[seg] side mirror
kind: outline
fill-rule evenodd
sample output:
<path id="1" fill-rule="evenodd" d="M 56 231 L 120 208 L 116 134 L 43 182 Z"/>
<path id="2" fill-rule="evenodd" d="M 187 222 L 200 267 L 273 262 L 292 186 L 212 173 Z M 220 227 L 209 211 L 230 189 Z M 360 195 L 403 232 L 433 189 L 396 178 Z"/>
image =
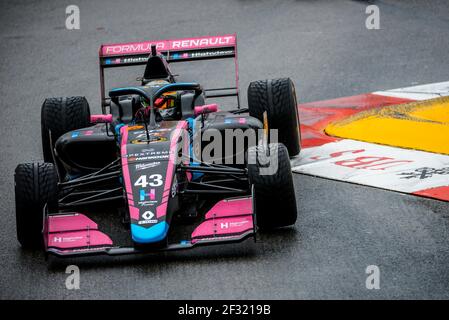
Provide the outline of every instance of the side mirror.
<path id="1" fill-rule="evenodd" d="M 100 115 L 91 115 L 90 117 L 90 121 L 92 124 L 103 123 L 112 123 L 112 114 L 106 114 L 108 115 L 102 114 L 98 114 Z"/>
<path id="2" fill-rule="evenodd" d="M 216 112 L 218 111 L 218 105 L 216 104 L 207 104 L 209 105 L 198 106 L 194 107 L 194 115 L 197 116 L 202 114 L 206 114 Z"/>

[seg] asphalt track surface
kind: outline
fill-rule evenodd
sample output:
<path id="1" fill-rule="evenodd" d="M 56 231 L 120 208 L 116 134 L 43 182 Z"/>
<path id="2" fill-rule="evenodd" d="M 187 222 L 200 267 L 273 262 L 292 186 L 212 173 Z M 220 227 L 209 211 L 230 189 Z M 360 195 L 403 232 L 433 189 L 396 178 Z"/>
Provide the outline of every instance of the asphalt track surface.
<path id="1" fill-rule="evenodd" d="M 294 174 L 299 216 L 295 227 L 259 236 L 261 241 L 151 256 L 83 259 L 45 262 L 42 254 L 22 251 L 15 238 L 13 172 L 17 163 L 41 160 L 40 127 L 40 106 L 45 97 L 58 96 L 86 95 L 94 111 L 99 111 L 98 50 L 100 43 L 238 33 L 241 88 L 244 94 L 251 80 L 289 76 L 295 81 L 301 101 L 307 102 L 393 88 L 448 80 L 449 24 L 449 3 L 445 1 L 372 1 L 380 7 L 381 30 L 374 31 L 365 29 L 367 1 L 189 1 L 0 1 L 0 97 L 0 160 L 0 298 L 39 298 L 72 299 L 123 298 L 154 299 L 176 298 L 235 299 L 259 298 L 274 299 L 319 298 L 368 299 L 391 298 L 449 298 L 449 204 L 392 192 Z M 77 4 L 81 11 L 81 31 L 65 30 L 65 6 Z M 75 263 L 81 268 L 81 290 L 65 289 L 65 267 Z M 380 266 L 380 290 L 367 290 L 365 268 L 372 264 Z M 227 69 L 217 64 L 197 70 L 213 87 Z M 191 68 L 184 68 L 183 76 L 194 78 Z M 126 81 L 130 82 L 143 71 L 137 70 Z"/>

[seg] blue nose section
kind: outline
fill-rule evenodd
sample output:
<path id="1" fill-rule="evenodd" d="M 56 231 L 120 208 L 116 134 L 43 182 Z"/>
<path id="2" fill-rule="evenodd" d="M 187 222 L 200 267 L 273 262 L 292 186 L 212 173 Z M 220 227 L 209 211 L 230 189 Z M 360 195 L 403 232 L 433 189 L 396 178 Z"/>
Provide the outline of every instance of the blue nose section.
<path id="1" fill-rule="evenodd" d="M 158 242 L 164 239 L 167 235 L 168 230 L 169 226 L 165 221 L 162 221 L 149 228 L 145 228 L 141 226 L 135 224 L 131 224 L 131 231 L 133 242 L 138 243 L 145 244 Z"/>

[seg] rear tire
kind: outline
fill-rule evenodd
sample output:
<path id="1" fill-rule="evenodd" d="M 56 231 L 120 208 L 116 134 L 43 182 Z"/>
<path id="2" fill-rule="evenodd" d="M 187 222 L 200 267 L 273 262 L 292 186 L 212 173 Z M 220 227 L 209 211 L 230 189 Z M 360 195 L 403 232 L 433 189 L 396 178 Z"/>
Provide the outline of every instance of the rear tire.
<path id="1" fill-rule="evenodd" d="M 291 225 L 295 224 L 297 217 L 297 211 L 295 194 L 289 156 L 287 149 L 283 144 L 268 144 L 269 152 L 269 156 L 266 155 L 266 148 L 259 146 L 248 148 L 248 174 L 250 183 L 254 185 L 256 221 L 259 228 L 267 230 Z M 277 170 L 273 173 L 264 175 L 262 169 L 267 169 L 269 165 L 263 166 L 260 162 L 271 164 L 275 169 L 277 163 Z"/>
<path id="2" fill-rule="evenodd" d="M 58 138 L 67 132 L 87 127 L 90 125 L 90 110 L 89 105 L 85 97 L 78 97 L 58 98 L 47 98 L 42 105 L 41 114 L 42 145 L 43 151 L 44 161 L 53 163 L 52 150 Z M 49 132 L 49 131 L 51 131 L 51 138 Z"/>
<path id="3" fill-rule="evenodd" d="M 294 84 L 290 78 L 280 78 L 282 79 L 264 80 L 251 82 L 248 88 L 248 98 L 249 114 L 263 122 L 263 115 L 265 111 L 267 112 L 268 124 L 269 129 L 278 129 L 278 141 L 286 146 L 291 157 L 298 155 L 300 152 L 300 144 L 301 140 L 300 131 L 300 124 L 297 107 L 297 102 Z"/>
<path id="4" fill-rule="evenodd" d="M 25 164 L 19 164 L 16 168 L 14 177 L 15 181 L 16 222 L 17 236 L 18 240 L 23 248 L 42 248 L 43 244 L 43 237 L 42 233 L 43 225 L 43 210 L 46 203 L 48 208 L 53 211 L 57 209 L 57 175 L 54 165 L 50 163 L 27 163 Z"/>

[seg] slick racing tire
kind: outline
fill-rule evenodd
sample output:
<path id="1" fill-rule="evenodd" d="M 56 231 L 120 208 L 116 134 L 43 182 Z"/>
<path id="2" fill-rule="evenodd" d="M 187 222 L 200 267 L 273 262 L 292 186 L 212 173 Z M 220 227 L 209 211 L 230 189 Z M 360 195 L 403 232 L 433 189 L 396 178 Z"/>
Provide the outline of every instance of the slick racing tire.
<path id="1" fill-rule="evenodd" d="M 64 134 L 70 131 L 88 127 L 90 124 L 90 110 L 89 105 L 85 97 L 78 97 L 56 98 L 47 98 L 42 105 L 41 114 L 41 122 L 42 144 L 44 161 L 53 163 L 52 150 L 57 139 Z"/>
<path id="2" fill-rule="evenodd" d="M 290 78 L 280 78 L 282 79 L 264 80 L 251 82 L 248 88 L 248 98 L 249 114 L 263 122 L 263 113 L 267 111 L 268 129 L 278 129 L 278 141 L 286 146 L 291 157 L 298 155 L 300 151 L 301 136 L 300 135 L 300 124 L 297 107 L 297 102 L 294 84 Z"/>
<path id="3" fill-rule="evenodd" d="M 23 248 L 35 249 L 43 247 L 43 238 L 42 231 L 43 227 L 44 207 L 47 203 L 47 208 L 52 211 L 57 209 L 57 175 L 53 164 L 49 163 L 27 163 L 18 165 L 15 170 L 15 193 L 17 238 Z"/>
<path id="4" fill-rule="evenodd" d="M 264 147 L 258 146 L 248 148 L 248 171 L 249 181 L 254 187 L 256 221 L 259 228 L 267 230 L 291 225 L 295 224 L 297 217 L 297 211 L 294 187 L 288 151 L 286 147 L 282 144 L 268 144 L 268 150 Z"/>

